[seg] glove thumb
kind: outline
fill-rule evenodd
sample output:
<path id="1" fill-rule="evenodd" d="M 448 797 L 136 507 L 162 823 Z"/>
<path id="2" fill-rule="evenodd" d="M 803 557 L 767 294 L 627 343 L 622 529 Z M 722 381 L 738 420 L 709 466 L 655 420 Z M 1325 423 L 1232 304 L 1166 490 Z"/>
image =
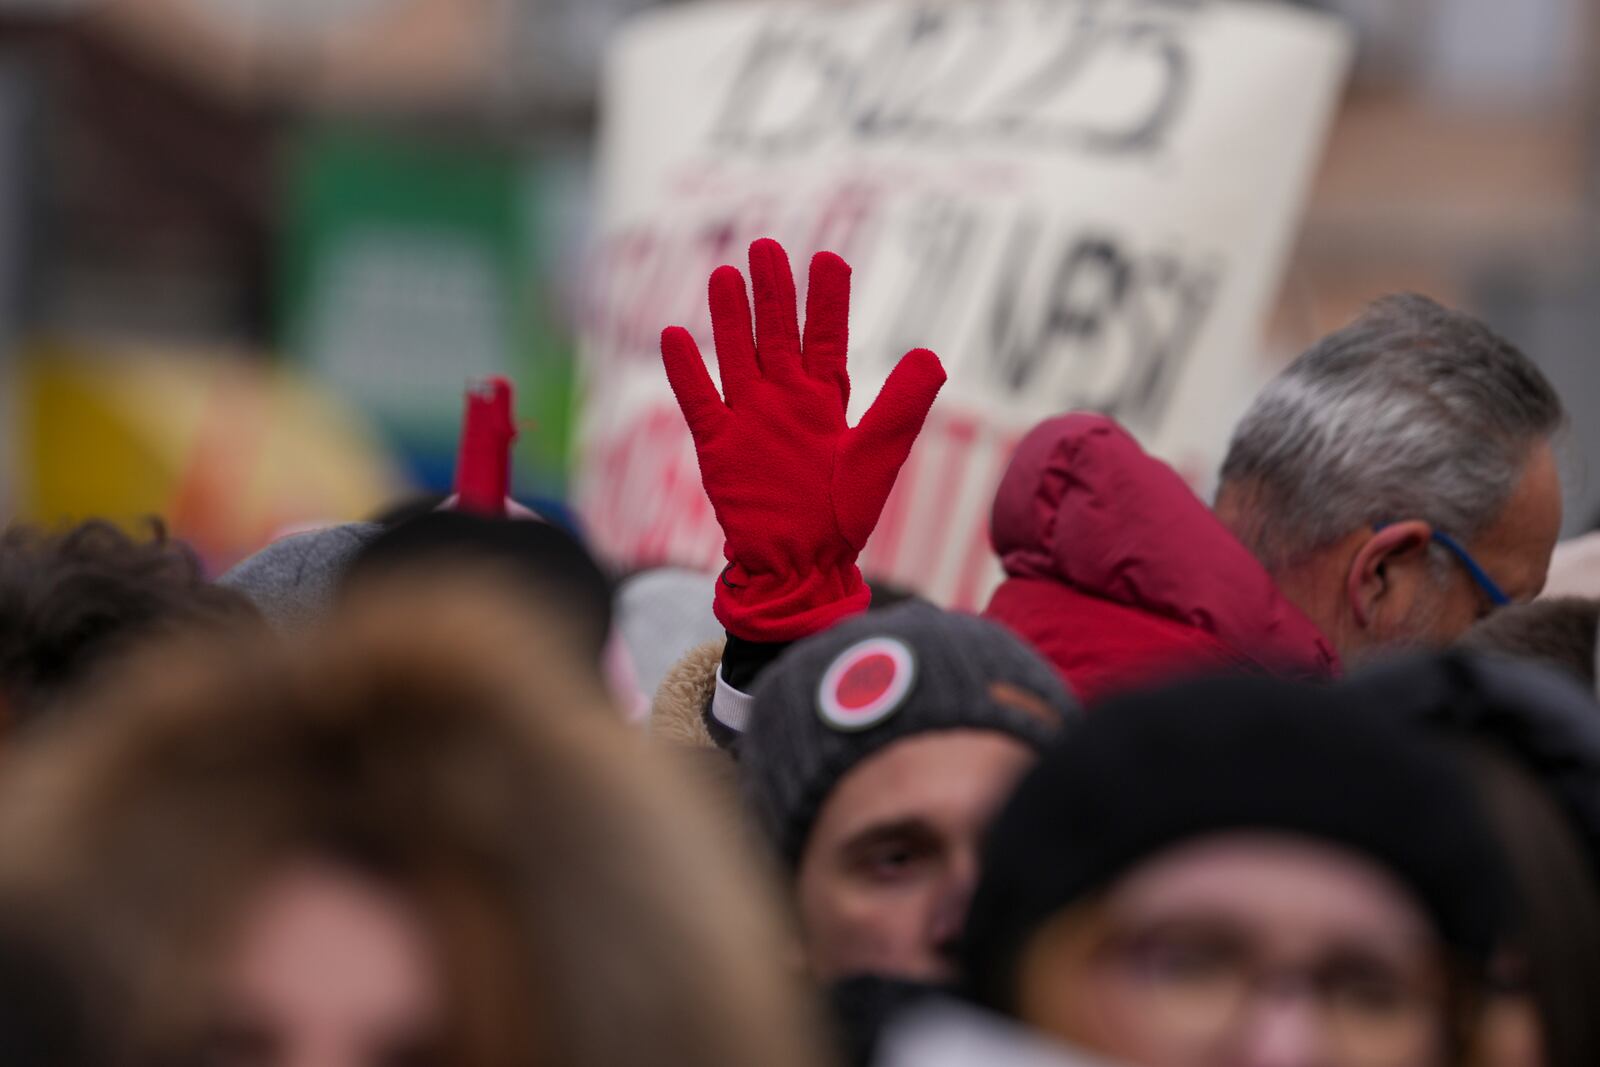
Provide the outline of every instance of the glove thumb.
<path id="1" fill-rule="evenodd" d="M 849 431 L 841 448 L 834 478 L 834 506 L 841 533 L 858 552 L 862 549 L 875 526 L 900 469 L 908 455 L 947 376 L 935 353 L 919 348 L 906 354 L 895 367 L 872 405 L 855 428 Z"/>

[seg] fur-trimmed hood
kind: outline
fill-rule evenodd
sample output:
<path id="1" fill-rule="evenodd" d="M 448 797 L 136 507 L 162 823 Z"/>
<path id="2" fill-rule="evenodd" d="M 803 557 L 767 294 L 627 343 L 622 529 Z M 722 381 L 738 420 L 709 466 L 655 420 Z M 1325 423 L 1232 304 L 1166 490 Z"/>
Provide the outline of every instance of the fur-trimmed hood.
<path id="1" fill-rule="evenodd" d="M 685 655 L 666 675 L 654 696 L 648 726 L 650 736 L 661 741 L 698 748 L 717 748 L 704 723 L 704 713 L 714 696 L 725 639 L 717 639 L 698 646 Z"/>

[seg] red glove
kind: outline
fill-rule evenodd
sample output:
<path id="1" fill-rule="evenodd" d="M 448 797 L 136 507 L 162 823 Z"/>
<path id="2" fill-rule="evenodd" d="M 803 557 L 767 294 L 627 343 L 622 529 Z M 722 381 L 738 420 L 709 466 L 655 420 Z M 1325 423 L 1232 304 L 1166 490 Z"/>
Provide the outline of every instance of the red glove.
<path id="1" fill-rule="evenodd" d="M 493 377 L 468 388 L 456 469 L 454 509 L 495 518 L 505 516 L 510 476 L 510 448 L 516 437 L 512 413 L 511 385 L 505 378 Z"/>
<path id="2" fill-rule="evenodd" d="M 716 587 L 715 614 L 731 634 L 753 642 L 796 640 L 866 608 L 871 596 L 855 564 L 946 375 L 935 354 L 922 348 L 904 355 L 877 399 L 853 430 L 846 423 L 849 383 L 846 367 L 850 267 L 834 253 L 818 252 L 811 264 L 804 341 L 797 320 L 797 298 L 787 255 L 777 242 L 762 238 L 750 247 L 750 271 L 756 306 L 754 337 L 744 279 L 735 267 L 721 266 L 710 277 L 709 298 L 715 345 L 726 402 L 716 389 L 692 336 L 681 327 L 669 327 L 662 334 L 663 361 L 671 385 L 694 438 L 704 486 L 724 533 L 727 565 Z"/>

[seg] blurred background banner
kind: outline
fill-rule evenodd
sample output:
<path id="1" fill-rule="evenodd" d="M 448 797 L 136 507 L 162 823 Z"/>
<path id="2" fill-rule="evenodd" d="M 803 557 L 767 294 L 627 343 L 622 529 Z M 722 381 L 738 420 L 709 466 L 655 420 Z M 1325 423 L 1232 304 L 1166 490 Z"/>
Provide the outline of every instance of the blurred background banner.
<path id="1" fill-rule="evenodd" d="M 521 431 L 514 469 L 523 499 L 564 495 L 572 402 L 573 333 L 566 324 L 591 202 L 589 157 L 599 53 L 612 28 L 645 0 L 87 0 L 0 5 L 0 505 L 10 517 L 52 522 L 103 514 L 125 522 L 150 511 L 202 547 L 210 566 L 224 567 L 286 525 L 363 518 L 406 497 L 449 490 L 464 386 L 482 373 L 508 374 L 518 385 Z M 194 427 L 223 427 L 238 424 L 238 440 Z M 286 450 L 283 462 L 259 452 L 268 445 Z"/>
<path id="2" fill-rule="evenodd" d="M 854 265 L 851 419 L 858 418 L 901 353 L 919 344 L 937 350 L 952 376 L 863 560 L 864 568 L 958 607 L 976 607 L 997 572 L 986 538 L 989 501 L 1017 436 L 1040 418 L 1077 407 L 1111 412 L 1203 489 L 1219 459 L 1233 422 L 1260 380 L 1261 335 L 1353 51 L 1345 25 L 1329 15 L 1278 4 L 1007 3 L 707 4 L 642 17 L 616 41 L 603 86 L 598 239 L 581 327 L 584 383 L 577 499 L 603 549 L 629 564 L 675 561 L 708 568 L 719 563 L 721 537 L 700 487 L 692 448 L 661 371 L 656 340 L 664 323 L 688 325 L 711 358 L 705 279 L 759 236 L 774 235 L 791 250 L 801 287 L 812 252 L 831 248 Z"/>
<path id="3" fill-rule="evenodd" d="M 306 369 L 372 416 L 398 450 L 417 483 L 440 491 L 450 488 L 466 381 L 498 374 L 518 383 L 521 428 L 515 473 L 523 491 L 558 495 L 565 481 L 572 384 L 572 347 L 540 293 L 541 269 L 551 257 L 541 201 L 551 197 L 550 168 L 490 145 L 419 141 L 357 129 L 328 128 L 305 134 L 297 147 L 289 190 L 282 310 L 286 345 Z"/>

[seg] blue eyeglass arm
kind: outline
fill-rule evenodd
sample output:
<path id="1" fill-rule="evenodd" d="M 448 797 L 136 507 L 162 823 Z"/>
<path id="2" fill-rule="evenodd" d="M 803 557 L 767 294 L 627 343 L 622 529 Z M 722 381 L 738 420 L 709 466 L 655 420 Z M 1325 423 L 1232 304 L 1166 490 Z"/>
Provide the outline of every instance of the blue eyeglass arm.
<path id="1" fill-rule="evenodd" d="M 1512 601 L 1463 546 L 1448 534 L 1436 530 L 1432 532 L 1432 540 L 1441 545 L 1456 556 L 1458 560 L 1495 606 L 1507 606 Z"/>
<path id="2" fill-rule="evenodd" d="M 1478 563 L 1463 545 L 1450 535 L 1436 529 L 1431 532 L 1431 540 L 1452 553 L 1474 581 L 1497 607 L 1510 605 L 1512 601 L 1492 578 Z M 1373 525 L 1375 531 L 1380 531 L 1393 523 L 1386 522 Z"/>

